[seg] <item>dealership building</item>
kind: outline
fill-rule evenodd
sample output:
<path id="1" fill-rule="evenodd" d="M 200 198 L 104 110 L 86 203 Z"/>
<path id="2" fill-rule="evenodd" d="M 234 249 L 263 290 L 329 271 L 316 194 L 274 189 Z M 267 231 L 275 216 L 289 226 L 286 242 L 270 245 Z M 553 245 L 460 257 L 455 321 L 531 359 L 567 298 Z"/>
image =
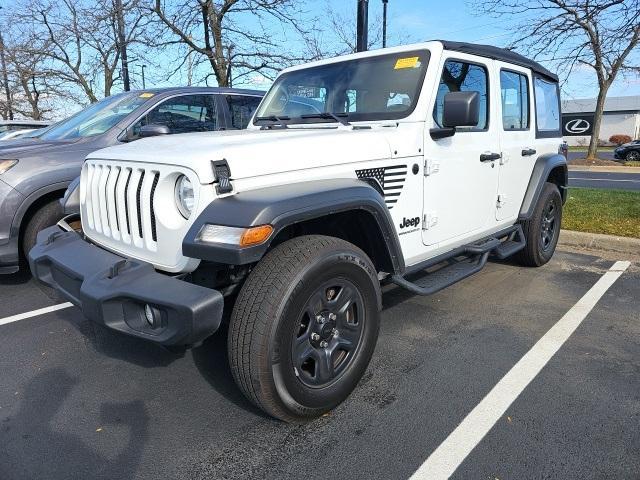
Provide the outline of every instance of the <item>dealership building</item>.
<path id="1" fill-rule="evenodd" d="M 640 95 L 638 96 L 608 97 L 605 102 L 604 111 L 599 137 L 601 141 L 607 143 L 610 137 L 617 134 L 627 135 L 633 139 L 640 139 Z M 587 146 L 590 141 L 596 103 L 595 99 L 586 99 L 564 100 L 562 104 L 562 113 L 563 135 L 568 144 L 572 146 Z"/>

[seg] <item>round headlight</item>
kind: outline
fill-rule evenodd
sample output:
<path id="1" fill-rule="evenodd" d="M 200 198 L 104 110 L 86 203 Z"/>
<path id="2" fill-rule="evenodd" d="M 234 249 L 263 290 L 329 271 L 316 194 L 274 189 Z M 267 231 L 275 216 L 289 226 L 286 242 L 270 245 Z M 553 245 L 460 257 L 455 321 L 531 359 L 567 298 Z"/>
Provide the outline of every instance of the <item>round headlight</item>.
<path id="1" fill-rule="evenodd" d="M 184 218 L 188 219 L 194 206 L 195 200 L 193 187 L 189 179 L 185 175 L 181 175 L 176 181 L 175 194 L 175 198 L 178 209 Z"/>

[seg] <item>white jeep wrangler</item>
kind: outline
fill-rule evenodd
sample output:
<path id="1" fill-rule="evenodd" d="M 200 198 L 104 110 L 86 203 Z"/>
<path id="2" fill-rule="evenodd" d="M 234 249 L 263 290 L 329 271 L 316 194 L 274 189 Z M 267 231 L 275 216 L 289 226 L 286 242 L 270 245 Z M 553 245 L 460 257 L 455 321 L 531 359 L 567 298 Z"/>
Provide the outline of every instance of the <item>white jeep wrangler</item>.
<path id="1" fill-rule="evenodd" d="M 442 41 L 354 54 L 283 70 L 260 105 L 248 130 L 166 136 L 99 150 L 86 159 L 79 182 L 69 189 L 63 203 L 67 212 L 80 214 L 81 229 L 70 228 L 72 218 L 41 232 L 29 256 L 32 273 L 81 308 L 88 318 L 120 332 L 167 346 L 196 345 L 215 332 L 228 312 L 228 354 L 234 378 L 247 397 L 268 414 L 287 421 L 305 421 L 334 408 L 350 394 L 367 368 L 377 340 L 381 305 L 381 283 L 390 282 L 420 295 L 429 295 L 482 269 L 490 255 L 502 259 L 513 255 L 523 266 L 540 266 L 550 260 L 557 242 L 567 184 L 567 161 L 558 151 L 561 141 L 558 78 L 540 65 L 515 53 L 494 47 Z"/>

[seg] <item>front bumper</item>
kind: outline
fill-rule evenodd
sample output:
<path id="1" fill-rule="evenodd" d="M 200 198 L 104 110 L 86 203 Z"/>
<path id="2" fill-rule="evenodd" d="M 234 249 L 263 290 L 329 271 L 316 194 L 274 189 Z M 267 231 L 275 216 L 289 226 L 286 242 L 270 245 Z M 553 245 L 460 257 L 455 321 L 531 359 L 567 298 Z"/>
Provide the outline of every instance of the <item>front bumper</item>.
<path id="1" fill-rule="evenodd" d="M 625 156 L 626 152 L 626 150 L 622 149 L 615 149 L 614 152 L 614 158 L 617 159 L 623 160 Z"/>
<path id="2" fill-rule="evenodd" d="M 150 264 L 118 256 L 86 241 L 76 232 L 65 232 L 56 225 L 39 232 L 35 247 L 29 252 L 29 263 L 33 275 L 44 283 L 56 289 L 71 302 L 81 308 L 86 317 L 117 331 L 164 345 L 191 345 L 203 340 L 219 328 L 223 312 L 224 300 L 220 292 L 183 281 L 157 272 Z M 149 305 L 153 320 L 149 322 L 145 314 L 145 305 Z"/>

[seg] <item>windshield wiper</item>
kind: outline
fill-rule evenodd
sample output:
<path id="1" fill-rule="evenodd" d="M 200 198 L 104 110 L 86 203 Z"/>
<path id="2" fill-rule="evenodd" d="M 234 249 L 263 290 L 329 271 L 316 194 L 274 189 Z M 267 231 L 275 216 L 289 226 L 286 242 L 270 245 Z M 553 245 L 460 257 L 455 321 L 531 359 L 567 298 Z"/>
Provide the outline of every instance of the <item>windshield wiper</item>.
<path id="1" fill-rule="evenodd" d="M 273 125 L 279 125 L 277 124 L 284 126 L 286 129 L 286 121 L 290 120 L 290 117 L 288 116 L 266 115 L 268 116 L 259 116 L 255 118 L 256 123 L 257 122 L 266 121 L 274 122 Z"/>
<path id="2" fill-rule="evenodd" d="M 328 119 L 332 119 L 341 124 L 345 126 L 349 126 L 351 125 L 348 121 L 340 117 L 348 117 L 348 113 L 341 113 L 323 112 L 319 112 L 321 113 L 304 114 L 300 117 L 304 119 L 315 118 Z"/>

